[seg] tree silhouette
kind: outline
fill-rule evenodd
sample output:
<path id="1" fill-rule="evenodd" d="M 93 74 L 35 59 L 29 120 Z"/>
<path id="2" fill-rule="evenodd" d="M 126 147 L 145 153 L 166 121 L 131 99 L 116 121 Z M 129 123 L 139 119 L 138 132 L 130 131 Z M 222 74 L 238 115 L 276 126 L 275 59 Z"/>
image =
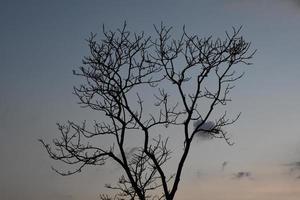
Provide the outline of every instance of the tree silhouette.
<path id="1" fill-rule="evenodd" d="M 98 42 L 94 33 L 87 40 L 90 52 L 88 56 L 83 58 L 83 66 L 73 74 L 84 78 L 84 83 L 74 88 L 74 92 L 82 106 L 105 114 L 106 119 L 101 122 L 94 122 L 93 126 L 89 127 L 86 122 L 79 124 L 69 121 L 65 125 L 57 124 L 61 137 L 53 140 L 54 147 L 40 140 L 52 159 L 77 167 L 72 171 L 63 172 L 53 168 L 58 173 L 62 175 L 69 175 L 80 172 L 86 165 L 103 165 L 109 159 L 117 163 L 122 169 L 124 173 L 116 185 L 106 185 L 106 187 L 116 191 L 114 198 L 104 194 L 100 195 L 101 200 L 116 199 L 163 199 L 170 200 L 174 199 L 191 145 L 195 136 L 206 133 L 212 138 L 223 138 L 230 146 L 232 144 L 223 127 L 234 123 L 240 115 L 233 119 L 228 119 L 226 113 L 212 113 L 218 107 L 225 106 L 230 99 L 229 94 L 235 82 L 241 78 L 244 74 L 234 70 L 241 64 L 250 65 L 249 61 L 256 51 L 249 51 L 250 43 L 245 41 L 239 34 L 241 29 L 232 28 L 232 33 L 226 33 L 225 39 L 202 38 L 187 33 L 184 27 L 181 35 L 176 39 L 171 36 L 172 28 L 164 25 L 155 26 L 156 34 L 153 38 L 142 33 L 130 33 L 125 22 L 123 27 L 114 31 L 107 31 L 103 26 L 103 39 Z M 171 151 L 168 147 L 168 137 L 154 132 L 168 131 L 171 126 L 177 126 L 183 136 L 181 141 L 183 150 L 174 173 L 167 171 L 165 165 L 171 157 Z M 137 135 L 142 138 L 142 143 L 127 152 L 130 135 Z M 108 145 L 99 144 L 97 138 L 105 138 L 112 143 Z M 153 100 L 148 96 L 153 93 Z"/>

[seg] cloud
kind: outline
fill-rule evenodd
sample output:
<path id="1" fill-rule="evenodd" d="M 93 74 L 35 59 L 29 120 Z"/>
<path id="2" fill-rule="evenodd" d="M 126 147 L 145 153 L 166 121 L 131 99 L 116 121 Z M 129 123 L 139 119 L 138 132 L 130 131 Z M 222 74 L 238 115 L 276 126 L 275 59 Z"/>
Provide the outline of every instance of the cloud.
<path id="1" fill-rule="evenodd" d="M 300 179 L 300 174 L 299 176 L 300 170 L 300 163 L 299 161 L 297 162 L 292 162 L 288 164 L 285 165 L 289 167 L 289 171 L 290 175 L 294 177 L 295 175 L 297 179 Z"/>
<path id="2" fill-rule="evenodd" d="M 237 179 L 242 179 L 247 178 L 248 179 L 252 179 L 252 175 L 251 172 L 245 171 L 241 171 L 233 174 L 234 177 L 232 178 Z"/>
<path id="3" fill-rule="evenodd" d="M 194 135 L 197 136 L 199 139 L 204 140 L 209 140 L 213 139 L 213 137 L 211 133 L 211 132 L 215 127 L 215 123 L 211 121 L 206 121 L 206 122 L 202 124 L 203 121 L 201 120 L 197 120 L 199 121 L 195 121 L 193 125 L 194 125 L 194 129 L 198 128 L 201 131 L 199 131 Z M 198 127 L 201 123 L 202 125 L 199 127 Z"/>
<path id="4" fill-rule="evenodd" d="M 300 162 L 292 162 L 285 165 L 288 166 L 290 170 L 290 172 L 291 174 L 297 171 L 300 171 Z"/>
<path id="5" fill-rule="evenodd" d="M 300 169 L 300 162 L 291 162 L 293 163 L 289 163 L 288 165 L 294 168 L 299 169 Z"/>

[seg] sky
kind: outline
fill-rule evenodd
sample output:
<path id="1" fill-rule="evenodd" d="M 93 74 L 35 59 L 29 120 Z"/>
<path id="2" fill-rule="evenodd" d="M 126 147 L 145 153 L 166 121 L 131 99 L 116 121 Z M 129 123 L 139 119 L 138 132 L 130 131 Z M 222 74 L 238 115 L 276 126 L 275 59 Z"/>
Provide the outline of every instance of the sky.
<path id="1" fill-rule="evenodd" d="M 299 51 L 300 47 L 300 0 L 188 0 L 154 0 L 150 1 L 140 0 L 90 0 L 86 1 L 74 0 L 64 1 L 22 0 L 0 0 L 0 71 L 0 157 L 0 199 L 7 200 L 77 200 L 81 199 L 96 200 L 100 192 L 105 192 L 104 185 L 112 182 L 120 170 L 117 166 L 111 165 L 85 169 L 82 173 L 67 177 L 62 177 L 51 170 L 51 166 L 68 168 L 50 159 L 38 140 L 42 138 L 49 142 L 59 134 L 55 123 L 69 120 L 80 121 L 85 120 L 90 121 L 103 119 L 102 115 L 80 107 L 71 89 L 81 81 L 72 75 L 72 70 L 80 67 L 83 56 L 88 54 L 86 39 L 91 32 L 100 33 L 103 24 L 112 29 L 118 28 L 126 21 L 130 30 L 139 32 L 143 31 L 150 35 L 154 32 L 153 24 L 158 24 L 162 21 L 178 30 L 185 24 L 187 31 L 203 36 L 224 37 L 225 31 L 235 27 L 243 26 L 241 34 L 258 51 L 252 60 L 254 64 L 244 68 L 246 74 L 236 85 L 231 95 L 233 100 L 228 107 L 231 114 L 242 112 L 241 118 L 232 126 L 227 128 L 235 145 L 229 146 L 223 141 L 198 140 L 193 145 L 184 170 L 182 181 L 175 200 L 203 199 L 226 200 L 295 200 L 300 198 L 300 135 L 299 131 L 300 99 L 299 87 L 300 83 Z M 176 136 L 181 133 L 174 133 L 173 146 L 177 147 Z"/>

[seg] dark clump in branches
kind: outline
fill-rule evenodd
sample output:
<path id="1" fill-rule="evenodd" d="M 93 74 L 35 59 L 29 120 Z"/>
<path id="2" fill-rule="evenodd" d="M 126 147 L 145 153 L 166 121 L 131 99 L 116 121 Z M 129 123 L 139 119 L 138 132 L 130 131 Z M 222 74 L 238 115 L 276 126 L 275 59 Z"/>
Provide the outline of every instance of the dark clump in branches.
<path id="1" fill-rule="evenodd" d="M 57 124 L 62 137 L 53 141 L 54 148 L 40 140 L 52 159 L 61 161 L 76 167 L 73 171 L 63 172 L 53 169 L 61 175 L 70 175 L 81 171 L 87 165 L 103 165 L 109 159 L 120 165 L 124 172 L 116 185 L 106 185 L 107 188 L 118 191 L 114 197 L 103 195 L 99 196 L 104 200 L 115 199 L 165 199 L 169 200 L 174 199 L 180 180 L 184 164 L 188 155 L 191 144 L 196 135 L 203 132 L 213 138 L 223 138 L 228 144 L 232 144 L 223 128 L 235 122 L 239 118 L 228 119 L 225 112 L 218 115 L 214 112 L 214 120 L 212 112 L 219 106 L 225 106 L 230 99 L 229 95 L 234 83 L 244 75 L 233 68 L 241 64 L 249 65 L 254 52 L 249 50 L 251 44 L 245 41 L 243 37 L 239 36 L 240 29 L 233 29 L 231 33 L 226 33 L 226 39 L 200 38 L 196 35 L 189 35 L 184 28 L 180 38 L 174 39 L 171 35 L 171 29 L 163 25 L 155 28 L 156 36 L 149 37 L 142 33 L 130 33 L 124 24 L 123 28 L 115 31 L 106 31 L 103 27 L 103 38 L 99 43 L 93 33 L 87 41 L 91 54 L 83 59 L 83 65 L 73 75 L 84 77 L 84 83 L 74 88 L 74 93 L 79 99 L 81 105 L 106 114 L 106 120 L 101 122 L 95 122 L 92 129 L 88 129 L 86 123 L 78 124 L 70 121 L 65 125 Z M 163 167 L 172 155 L 168 147 L 168 140 L 161 136 L 153 135 L 152 130 L 162 127 L 167 128 L 171 126 L 180 126 L 183 133 L 182 144 L 183 150 L 174 173 L 166 172 Z M 126 151 L 129 133 L 135 133 L 142 137 L 142 144 L 128 155 Z M 152 104 L 154 109 L 146 109 L 152 105 L 146 104 L 140 90 L 156 90 Z M 99 145 L 95 140 L 104 137 L 111 137 L 111 145 Z M 200 104 L 206 105 L 206 109 L 200 109 Z M 132 103 L 135 96 L 135 104 Z M 205 124 L 209 122 L 210 126 Z"/>

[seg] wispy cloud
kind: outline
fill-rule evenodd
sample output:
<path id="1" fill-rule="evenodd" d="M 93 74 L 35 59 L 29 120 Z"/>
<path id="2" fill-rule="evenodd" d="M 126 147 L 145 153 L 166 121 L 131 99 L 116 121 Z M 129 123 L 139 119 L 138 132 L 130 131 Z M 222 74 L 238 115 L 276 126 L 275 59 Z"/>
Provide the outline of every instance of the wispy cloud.
<path id="1" fill-rule="evenodd" d="M 196 136 L 200 139 L 205 140 L 209 140 L 213 138 L 213 137 L 210 133 L 211 130 L 214 129 L 215 125 L 215 123 L 211 121 L 208 121 L 204 123 L 203 122 L 202 120 L 197 120 L 199 121 L 195 121 L 193 125 L 194 125 L 194 129 L 198 129 L 199 130 L 196 134 L 195 136 Z"/>
<path id="2" fill-rule="evenodd" d="M 298 162 L 292 162 L 285 165 L 289 167 L 289 169 L 290 175 L 297 178 L 298 179 L 300 179 L 300 161 L 296 161 Z"/>
<path id="3" fill-rule="evenodd" d="M 299 161 L 298 162 L 294 162 L 287 164 L 292 167 L 300 170 L 300 162 Z"/>
<path id="4" fill-rule="evenodd" d="M 247 171 L 239 171 L 241 172 L 234 173 L 233 176 L 234 179 L 242 179 L 247 178 L 248 179 L 252 179 L 252 175 L 251 172 Z"/>

